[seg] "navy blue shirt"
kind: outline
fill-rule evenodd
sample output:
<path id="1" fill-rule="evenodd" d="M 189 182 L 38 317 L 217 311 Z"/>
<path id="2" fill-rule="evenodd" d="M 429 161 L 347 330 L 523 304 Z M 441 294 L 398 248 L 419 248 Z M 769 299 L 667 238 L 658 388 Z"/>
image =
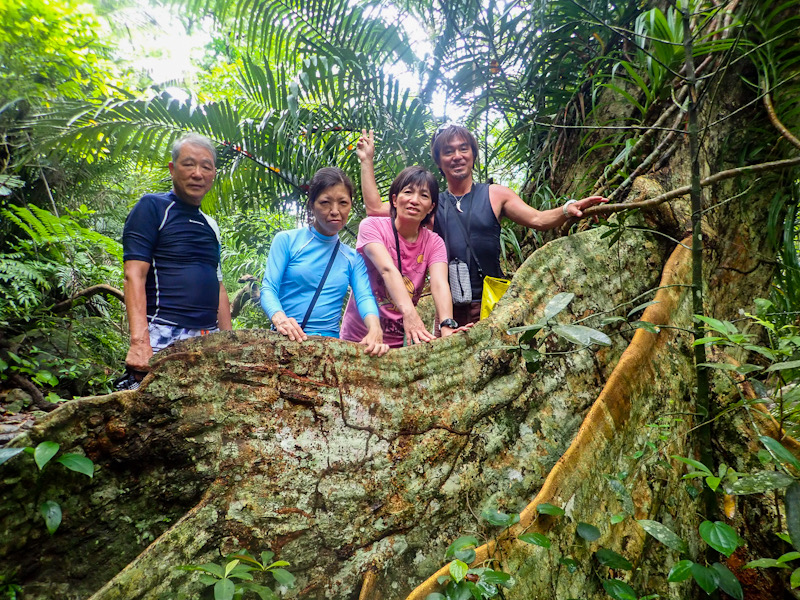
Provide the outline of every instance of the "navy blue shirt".
<path id="1" fill-rule="evenodd" d="M 146 281 L 147 309 L 148 321 L 180 327 L 204 329 L 216 328 L 221 278 L 219 229 L 216 222 L 197 207 L 183 202 L 172 192 L 160 194 L 147 194 L 140 199 L 128 215 L 123 232 L 123 261 L 136 260 L 150 263 Z"/>

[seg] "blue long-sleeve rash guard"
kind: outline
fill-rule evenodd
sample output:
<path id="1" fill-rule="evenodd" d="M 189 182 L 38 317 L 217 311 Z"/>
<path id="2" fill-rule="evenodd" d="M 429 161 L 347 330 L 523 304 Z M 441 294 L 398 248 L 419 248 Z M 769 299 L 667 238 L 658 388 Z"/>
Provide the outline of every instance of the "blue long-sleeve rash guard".
<path id="1" fill-rule="evenodd" d="M 271 244 L 261 288 L 261 306 L 270 318 L 279 311 L 301 323 L 318 286 L 339 236 L 324 236 L 311 226 L 301 228 L 278 233 Z M 371 290 L 365 264 L 362 257 L 353 249 L 341 243 L 336 258 L 304 331 L 308 334 L 332 337 L 338 337 L 343 301 L 349 285 L 352 289 L 355 301 L 362 319 L 371 314 L 378 316 L 378 308 Z"/>

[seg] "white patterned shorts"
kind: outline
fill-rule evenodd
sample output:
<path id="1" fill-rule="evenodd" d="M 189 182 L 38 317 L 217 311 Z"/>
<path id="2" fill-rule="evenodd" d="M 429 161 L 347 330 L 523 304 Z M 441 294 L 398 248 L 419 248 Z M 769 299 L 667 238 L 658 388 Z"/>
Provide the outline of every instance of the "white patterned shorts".
<path id="1" fill-rule="evenodd" d="M 217 327 L 210 329 L 196 329 L 179 327 L 153 323 L 148 324 L 150 343 L 154 354 L 178 341 L 219 331 Z"/>

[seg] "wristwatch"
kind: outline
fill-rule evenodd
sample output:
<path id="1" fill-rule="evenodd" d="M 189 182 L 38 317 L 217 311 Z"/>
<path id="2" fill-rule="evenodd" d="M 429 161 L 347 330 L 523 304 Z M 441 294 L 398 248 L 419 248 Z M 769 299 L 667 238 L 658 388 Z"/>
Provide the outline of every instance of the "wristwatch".
<path id="1" fill-rule="evenodd" d="M 447 327 L 451 329 L 456 329 L 458 328 L 458 324 L 454 319 L 450 318 L 446 319 L 444 319 L 440 324 L 440 328 L 443 327 Z"/>

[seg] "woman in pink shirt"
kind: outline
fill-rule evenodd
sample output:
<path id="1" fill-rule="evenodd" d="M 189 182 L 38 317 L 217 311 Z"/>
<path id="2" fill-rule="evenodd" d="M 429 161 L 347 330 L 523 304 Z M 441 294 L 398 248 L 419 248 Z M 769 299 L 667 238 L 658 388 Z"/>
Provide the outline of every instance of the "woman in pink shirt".
<path id="1" fill-rule="evenodd" d="M 452 300 L 448 280 L 447 255 L 442 239 L 424 226 L 432 219 L 438 200 L 438 183 L 432 174 L 420 166 L 405 168 L 396 178 L 390 188 L 390 217 L 368 217 L 361 222 L 355 249 L 364 256 L 371 287 L 379 308 L 379 315 L 385 343 L 392 347 L 434 340 L 434 336 L 425 326 L 415 308 L 424 286 L 426 273 L 430 275 L 430 286 L 443 337 L 451 335 L 458 326 L 452 319 Z M 357 341 L 364 337 L 363 324 L 351 297 L 344 315 L 340 338 Z"/>

